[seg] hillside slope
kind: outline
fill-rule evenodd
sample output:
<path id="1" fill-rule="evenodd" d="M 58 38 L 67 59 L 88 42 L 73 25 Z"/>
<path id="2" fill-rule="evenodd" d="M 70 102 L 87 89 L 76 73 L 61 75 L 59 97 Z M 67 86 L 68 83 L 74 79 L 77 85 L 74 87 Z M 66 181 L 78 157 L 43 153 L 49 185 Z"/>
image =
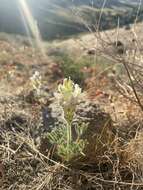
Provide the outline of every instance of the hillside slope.
<path id="1" fill-rule="evenodd" d="M 85 27 L 85 22 L 91 27 L 95 26 L 98 21 L 101 7 L 102 7 L 104 0 L 51 0 L 42 0 L 38 1 L 32 0 L 27 1 L 35 19 L 38 23 L 38 25 L 42 34 L 43 38 L 50 39 L 68 36 L 69 35 L 87 31 L 87 27 Z M 110 0 L 106 2 L 104 11 L 103 15 L 101 29 L 106 29 L 116 27 L 117 23 L 118 17 L 120 17 L 120 24 L 122 25 L 130 23 L 134 21 L 137 10 L 138 1 L 130 0 Z M 20 6 L 17 0 L 11 0 L 13 1 L 5 0 L 1 0 L 0 13 L 0 32 L 17 33 L 24 34 L 26 33 L 20 11 L 19 6 Z M 133 9 L 134 5 L 137 8 Z"/>

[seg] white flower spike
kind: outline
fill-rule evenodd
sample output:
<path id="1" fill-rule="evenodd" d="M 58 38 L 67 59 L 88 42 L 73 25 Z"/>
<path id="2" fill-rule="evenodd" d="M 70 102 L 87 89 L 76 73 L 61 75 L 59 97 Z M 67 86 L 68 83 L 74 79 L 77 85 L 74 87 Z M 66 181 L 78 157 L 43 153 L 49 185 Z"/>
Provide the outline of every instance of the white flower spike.
<path id="1" fill-rule="evenodd" d="M 81 96 L 82 92 L 82 91 L 78 84 L 74 84 L 74 82 L 69 78 L 70 79 L 65 78 L 63 81 L 63 84 L 59 84 L 58 89 L 58 93 L 57 91 L 54 95 L 57 100 L 61 105 L 66 106 L 75 105 L 77 103 Z"/>

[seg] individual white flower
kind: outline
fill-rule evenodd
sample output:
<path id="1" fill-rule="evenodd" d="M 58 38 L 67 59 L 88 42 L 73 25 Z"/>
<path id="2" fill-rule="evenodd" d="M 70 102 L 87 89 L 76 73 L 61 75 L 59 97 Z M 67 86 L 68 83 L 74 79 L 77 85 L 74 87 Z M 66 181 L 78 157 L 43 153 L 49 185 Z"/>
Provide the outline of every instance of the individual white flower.
<path id="1" fill-rule="evenodd" d="M 36 72 L 31 76 L 33 77 L 30 77 L 31 82 L 32 81 L 37 80 L 41 80 L 41 76 L 39 72 L 38 71 L 34 71 Z"/>
<path id="2" fill-rule="evenodd" d="M 75 98 L 80 96 L 82 92 L 82 91 L 78 84 L 75 84 L 74 87 L 73 97 Z"/>
<path id="3" fill-rule="evenodd" d="M 56 92 L 55 91 L 54 96 L 59 102 L 61 100 L 63 96 L 62 95 L 62 94 Z"/>

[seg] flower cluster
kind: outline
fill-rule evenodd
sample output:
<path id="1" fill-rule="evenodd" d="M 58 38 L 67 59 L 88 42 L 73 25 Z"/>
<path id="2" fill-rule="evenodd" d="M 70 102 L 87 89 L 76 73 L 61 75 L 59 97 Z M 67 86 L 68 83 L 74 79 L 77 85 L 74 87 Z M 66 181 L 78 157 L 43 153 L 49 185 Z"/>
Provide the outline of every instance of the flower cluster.
<path id="1" fill-rule="evenodd" d="M 82 91 L 78 84 L 74 84 L 74 82 L 69 78 L 68 80 L 67 78 L 63 80 L 63 84 L 59 84 L 58 88 L 58 92 L 54 94 L 55 97 L 59 103 L 62 107 L 68 107 L 66 106 L 76 105 L 78 102 L 81 96 L 82 92 Z"/>
<path id="2" fill-rule="evenodd" d="M 38 96 L 39 95 L 41 94 L 42 82 L 42 78 L 39 72 L 37 70 L 30 79 L 31 83 L 31 85 L 34 91 L 35 90 Z"/>

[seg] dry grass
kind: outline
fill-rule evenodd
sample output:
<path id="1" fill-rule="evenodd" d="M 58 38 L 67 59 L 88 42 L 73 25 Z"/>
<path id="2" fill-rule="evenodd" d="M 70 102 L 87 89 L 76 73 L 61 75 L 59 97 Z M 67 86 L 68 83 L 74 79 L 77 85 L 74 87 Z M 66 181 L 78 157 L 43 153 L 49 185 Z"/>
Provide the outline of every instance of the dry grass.
<path id="1" fill-rule="evenodd" d="M 66 165 L 51 157 L 51 152 L 47 148 L 42 149 L 41 145 L 41 141 L 43 137 L 41 111 L 42 105 L 38 102 L 27 102 L 24 95 L 27 95 L 29 89 L 27 85 L 28 79 L 32 72 L 40 68 L 45 81 L 49 81 L 49 74 L 46 75 L 46 69 L 48 70 L 47 62 L 43 61 L 35 55 L 28 54 L 33 51 L 28 47 L 23 49 L 17 50 L 6 42 L 1 42 L 1 49 L 12 52 L 12 63 L 9 62 L 10 57 L 1 57 L 1 61 L 3 65 L 1 72 L 0 113 L 0 189 L 3 190 L 95 190 L 129 190 L 139 190 L 143 189 L 143 177 L 142 172 L 143 168 L 142 164 L 143 160 L 143 144 L 142 140 L 143 134 L 142 130 L 143 126 L 143 114 L 133 91 L 126 82 L 127 76 L 120 82 L 119 78 L 114 76 L 114 81 L 108 76 L 108 72 L 98 73 L 94 73 L 87 81 L 87 92 L 89 99 L 95 100 L 103 106 L 106 111 L 111 115 L 115 128 L 113 141 L 108 146 L 102 142 L 106 149 L 102 154 L 97 154 L 92 163 L 75 161 Z M 100 45 L 96 50 L 107 58 L 113 60 L 119 64 L 126 60 L 124 56 L 120 56 L 116 54 L 111 54 L 106 43 L 102 37 L 97 35 L 99 42 L 102 42 L 103 50 Z M 142 102 L 142 91 L 136 86 L 138 96 Z M 14 62 L 18 60 L 23 69 L 18 70 L 19 66 Z M 89 38 L 83 42 L 90 44 Z M 14 74 L 9 76 L 11 70 L 14 70 Z M 105 37 L 111 35 L 110 30 L 108 35 L 104 33 Z M 141 47 L 138 52 L 141 56 Z M 133 63 L 132 57 L 130 62 Z M 130 65 L 132 69 L 133 64 Z"/>
<path id="2" fill-rule="evenodd" d="M 1 109 L 0 141 L 0 173 L 1 189 L 4 190 L 12 189 L 19 190 L 56 190 L 60 189 L 71 190 L 108 189 L 116 189 L 114 190 L 123 189 L 143 189 L 142 176 L 142 163 L 143 155 L 141 154 L 142 150 L 142 132 L 137 135 L 133 135 L 132 137 L 125 138 L 126 134 L 123 136 L 117 132 L 114 140 L 111 146 L 108 146 L 102 155 L 99 154 L 92 164 L 88 164 L 84 162 L 79 163 L 75 161 L 66 165 L 54 160 L 50 157 L 50 151 L 42 152 L 40 148 L 40 138 L 42 138 L 41 128 L 42 124 L 41 115 L 41 105 L 31 105 L 18 98 L 17 99 L 10 97 L 1 100 Z M 138 117 L 138 125 L 131 131 L 135 134 L 140 126 L 142 129 L 142 121 L 141 122 Z M 131 129 L 130 126 L 134 123 L 128 123 L 127 127 Z M 127 133 L 127 131 L 123 132 Z"/>

